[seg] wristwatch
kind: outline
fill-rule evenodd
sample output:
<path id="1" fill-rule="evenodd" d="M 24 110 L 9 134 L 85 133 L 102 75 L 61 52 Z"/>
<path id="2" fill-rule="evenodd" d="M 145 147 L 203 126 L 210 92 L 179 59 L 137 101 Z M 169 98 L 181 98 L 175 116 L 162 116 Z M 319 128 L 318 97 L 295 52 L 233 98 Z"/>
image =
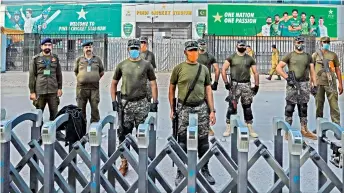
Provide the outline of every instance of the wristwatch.
<path id="1" fill-rule="evenodd" d="M 214 109 L 210 112 L 212 112 L 216 113 L 216 109 Z"/>

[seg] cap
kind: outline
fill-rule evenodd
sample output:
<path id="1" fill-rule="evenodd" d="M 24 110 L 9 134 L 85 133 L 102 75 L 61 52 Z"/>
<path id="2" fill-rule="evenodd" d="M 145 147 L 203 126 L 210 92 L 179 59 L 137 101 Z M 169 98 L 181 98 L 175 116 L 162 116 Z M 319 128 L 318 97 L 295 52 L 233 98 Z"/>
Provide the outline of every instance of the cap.
<path id="1" fill-rule="evenodd" d="M 241 46 L 246 46 L 246 41 L 244 40 L 240 40 L 236 42 L 238 43 L 237 44 Z"/>
<path id="2" fill-rule="evenodd" d="M 297 38 L 296 36 L 294 40 L 298 42 L 304 42 L 305 41 L 304 37 L 298 36 Z"/>
<path id="3" fill-rule="evenodd" d="M 245 46 L 250 48 L 252 46 L 249 45 Z"/>
<path id="4" fill-rule="evenodd" d="M 321 42 L 326 41 L 326 42 L 330 42 L 330 38 L 328 37 L 321 37 L 320 40 Z"/>
<path id="5" fill-rule="evenodd" d="M 139 40 L 135 39 L 132 39 L 128 41 L 128 47 L 131 48 L 140 48 L 140 44 L 141 44 Z"/>
<path id="6" fill-rule="evenodd" d="M 199 39 L 197 40 L 198 44 L 206 44 L 207 43 L 205 39 Z"/>
<path id="7" fill-rule="evenodd" d="M 276 48 L 276 45 L 272 45 L 272 48 Z"/>
<path id="8" fill-rule="evenodd" d="M 46 43 L 52 43 L 52 40 L 50 38 L 46 38 L 41 41 L 41 45 L 42 45 Z"/>
<path id="9" fill-rule="evenodd" d="M 147 44 L 148 40 L 148 37 L 144 36 L 141 36 L 139 40 L 141 42 L 146 42 Z"/>
<path id="10" fill-rule="evenodd" d="M 189 41 L 185 42 L 185 50 L 198 49 L 198 42 L 196 41 Z"/>
<path id="11" fill-rule="evenodd" d="M 93 44 L 94 43 L 90 41 L 86 41 L 86 42 L 82 44 L 82 47 L 88 46 L 92 46 Z"/>

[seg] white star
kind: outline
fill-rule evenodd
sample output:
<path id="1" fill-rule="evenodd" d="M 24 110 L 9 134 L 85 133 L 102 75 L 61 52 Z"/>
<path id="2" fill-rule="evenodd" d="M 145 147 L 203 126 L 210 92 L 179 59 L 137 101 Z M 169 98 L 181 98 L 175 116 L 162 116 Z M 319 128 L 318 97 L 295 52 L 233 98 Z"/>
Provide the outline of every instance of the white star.
<path id="1" fill-rule="evenodd" d="M 329 14 L 333 14 L 333 12 L 330 8 L 329 13 Z"/>
<path id="2" fill-rule="evenodd" d="M 85 17 L 88 12 L 85 12 L 83 8 L 82 8 L 80 12 L 77 12 L 78 16 L 79 14 L 78 21 L 80 18 L 84 18 L 86 21 L 86 17 Z"/>

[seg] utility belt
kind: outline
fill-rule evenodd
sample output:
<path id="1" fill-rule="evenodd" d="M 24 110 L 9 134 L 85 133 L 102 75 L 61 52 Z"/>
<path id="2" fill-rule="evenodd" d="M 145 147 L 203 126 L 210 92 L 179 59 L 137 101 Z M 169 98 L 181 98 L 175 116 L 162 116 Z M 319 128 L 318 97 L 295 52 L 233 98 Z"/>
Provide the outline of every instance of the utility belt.
<path id="1" fill-rule="evenodd" d="M 140 96 L 132 98 L 127 95 L 123 95 L 120 97 L 123 97 L 121 98 L 130 102 L 133 102 L 141 100 L 146 98 L 146 96 L 142 95 L 144 96 Z"/>
<path id="2" fill-rule="evenodd" d="M 250 80 L 242 80 L 238 81 L 234 79 L 232 79 L 232 82 L 241 83 L 250 83 Z"/>
<path id="3" fill-rule="evenodd" d="M 301 78 L 296 78 L 296 81 L 299 82 L 307 82 L 311 79 L 303 77 Z"/>
<path id="4" fill-rule="evenodd" d="M 201 105 L 205 102 L 205 98 L 204 100 L 202 100 L 195 102 L 186 102 L 184 106 L 191 107 L 196 107 Z M 183 104 L 183 100 L 179 99 L 178 98 L 178 103 Z"/>

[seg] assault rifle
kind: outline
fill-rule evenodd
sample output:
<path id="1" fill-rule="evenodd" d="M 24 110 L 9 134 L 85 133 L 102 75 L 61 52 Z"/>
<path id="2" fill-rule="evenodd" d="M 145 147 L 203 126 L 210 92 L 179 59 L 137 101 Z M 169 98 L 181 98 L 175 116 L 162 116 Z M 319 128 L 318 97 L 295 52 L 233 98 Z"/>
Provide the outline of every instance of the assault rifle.
<path id="1" fill-rule="evenodd" d="M 121 131 L 123 129 L 124 117 L 124 108 L 126 105 L 128 101 L 123 105 L 122 104 L 122 95 L 120 91 L 117 91 L 116 94 L 116 98 L 118 106 L 118 115 L 119 117 L 118 122 L 119 128 L 117 128 Z"/>
<path id="2" fill-rule="evenodd" d="M 321 50 L 317 50 L 317 53 L 320 57 L 322 61 L 322 63 L 324 70 L 320 70 L 318 76 L 320 75 L 320 77 L 322 73 L 325 72 L 327 77 L 330 89 L 331 91 L 333 88 L 333 80 L 331 71 L 329 65 L 329 60 L 324 58 L 323 55 L 322 51 Z"/>
<path id="3" fill-rule="evenodd" d="M 178 102 L 177 104 L 177 99 L 175 98 L 173 98 L 173 108 L 172 106 L 173 111 L 172 124 L 173 133 L 173 137 L 177 142 L 178 140 L 178 121 L 177 106 Z M 174 162 L 172 162 L 172 167 L 174 167 Z"/>
<path id="4" fill-rule="evenodd" d="M 237 110 L 237 105 L 238 103 L 236 97 L 236 91 L 238 83 L 237 82 L 234 86 L 233 80 L 232 80 L 230 75 L 228 75 L 228 79 L 230 87 L 228 96 L 226 97 L 225 101 L 229 103 L 229 109 L 230 107 L 229 112 L 230 110 L 231 114 L 236 114 Z"/>
<path id="5" fill-rule="evenodd" d="M 298 98 L 300 95 L 300 91 L 301 93 L 300 88 L 301 90 L 299 82 L 296 81 L 296 76 L 294 71 L 288 71 L 288 78 L 293 82 L 294 86 L 297 90 Z"/>

